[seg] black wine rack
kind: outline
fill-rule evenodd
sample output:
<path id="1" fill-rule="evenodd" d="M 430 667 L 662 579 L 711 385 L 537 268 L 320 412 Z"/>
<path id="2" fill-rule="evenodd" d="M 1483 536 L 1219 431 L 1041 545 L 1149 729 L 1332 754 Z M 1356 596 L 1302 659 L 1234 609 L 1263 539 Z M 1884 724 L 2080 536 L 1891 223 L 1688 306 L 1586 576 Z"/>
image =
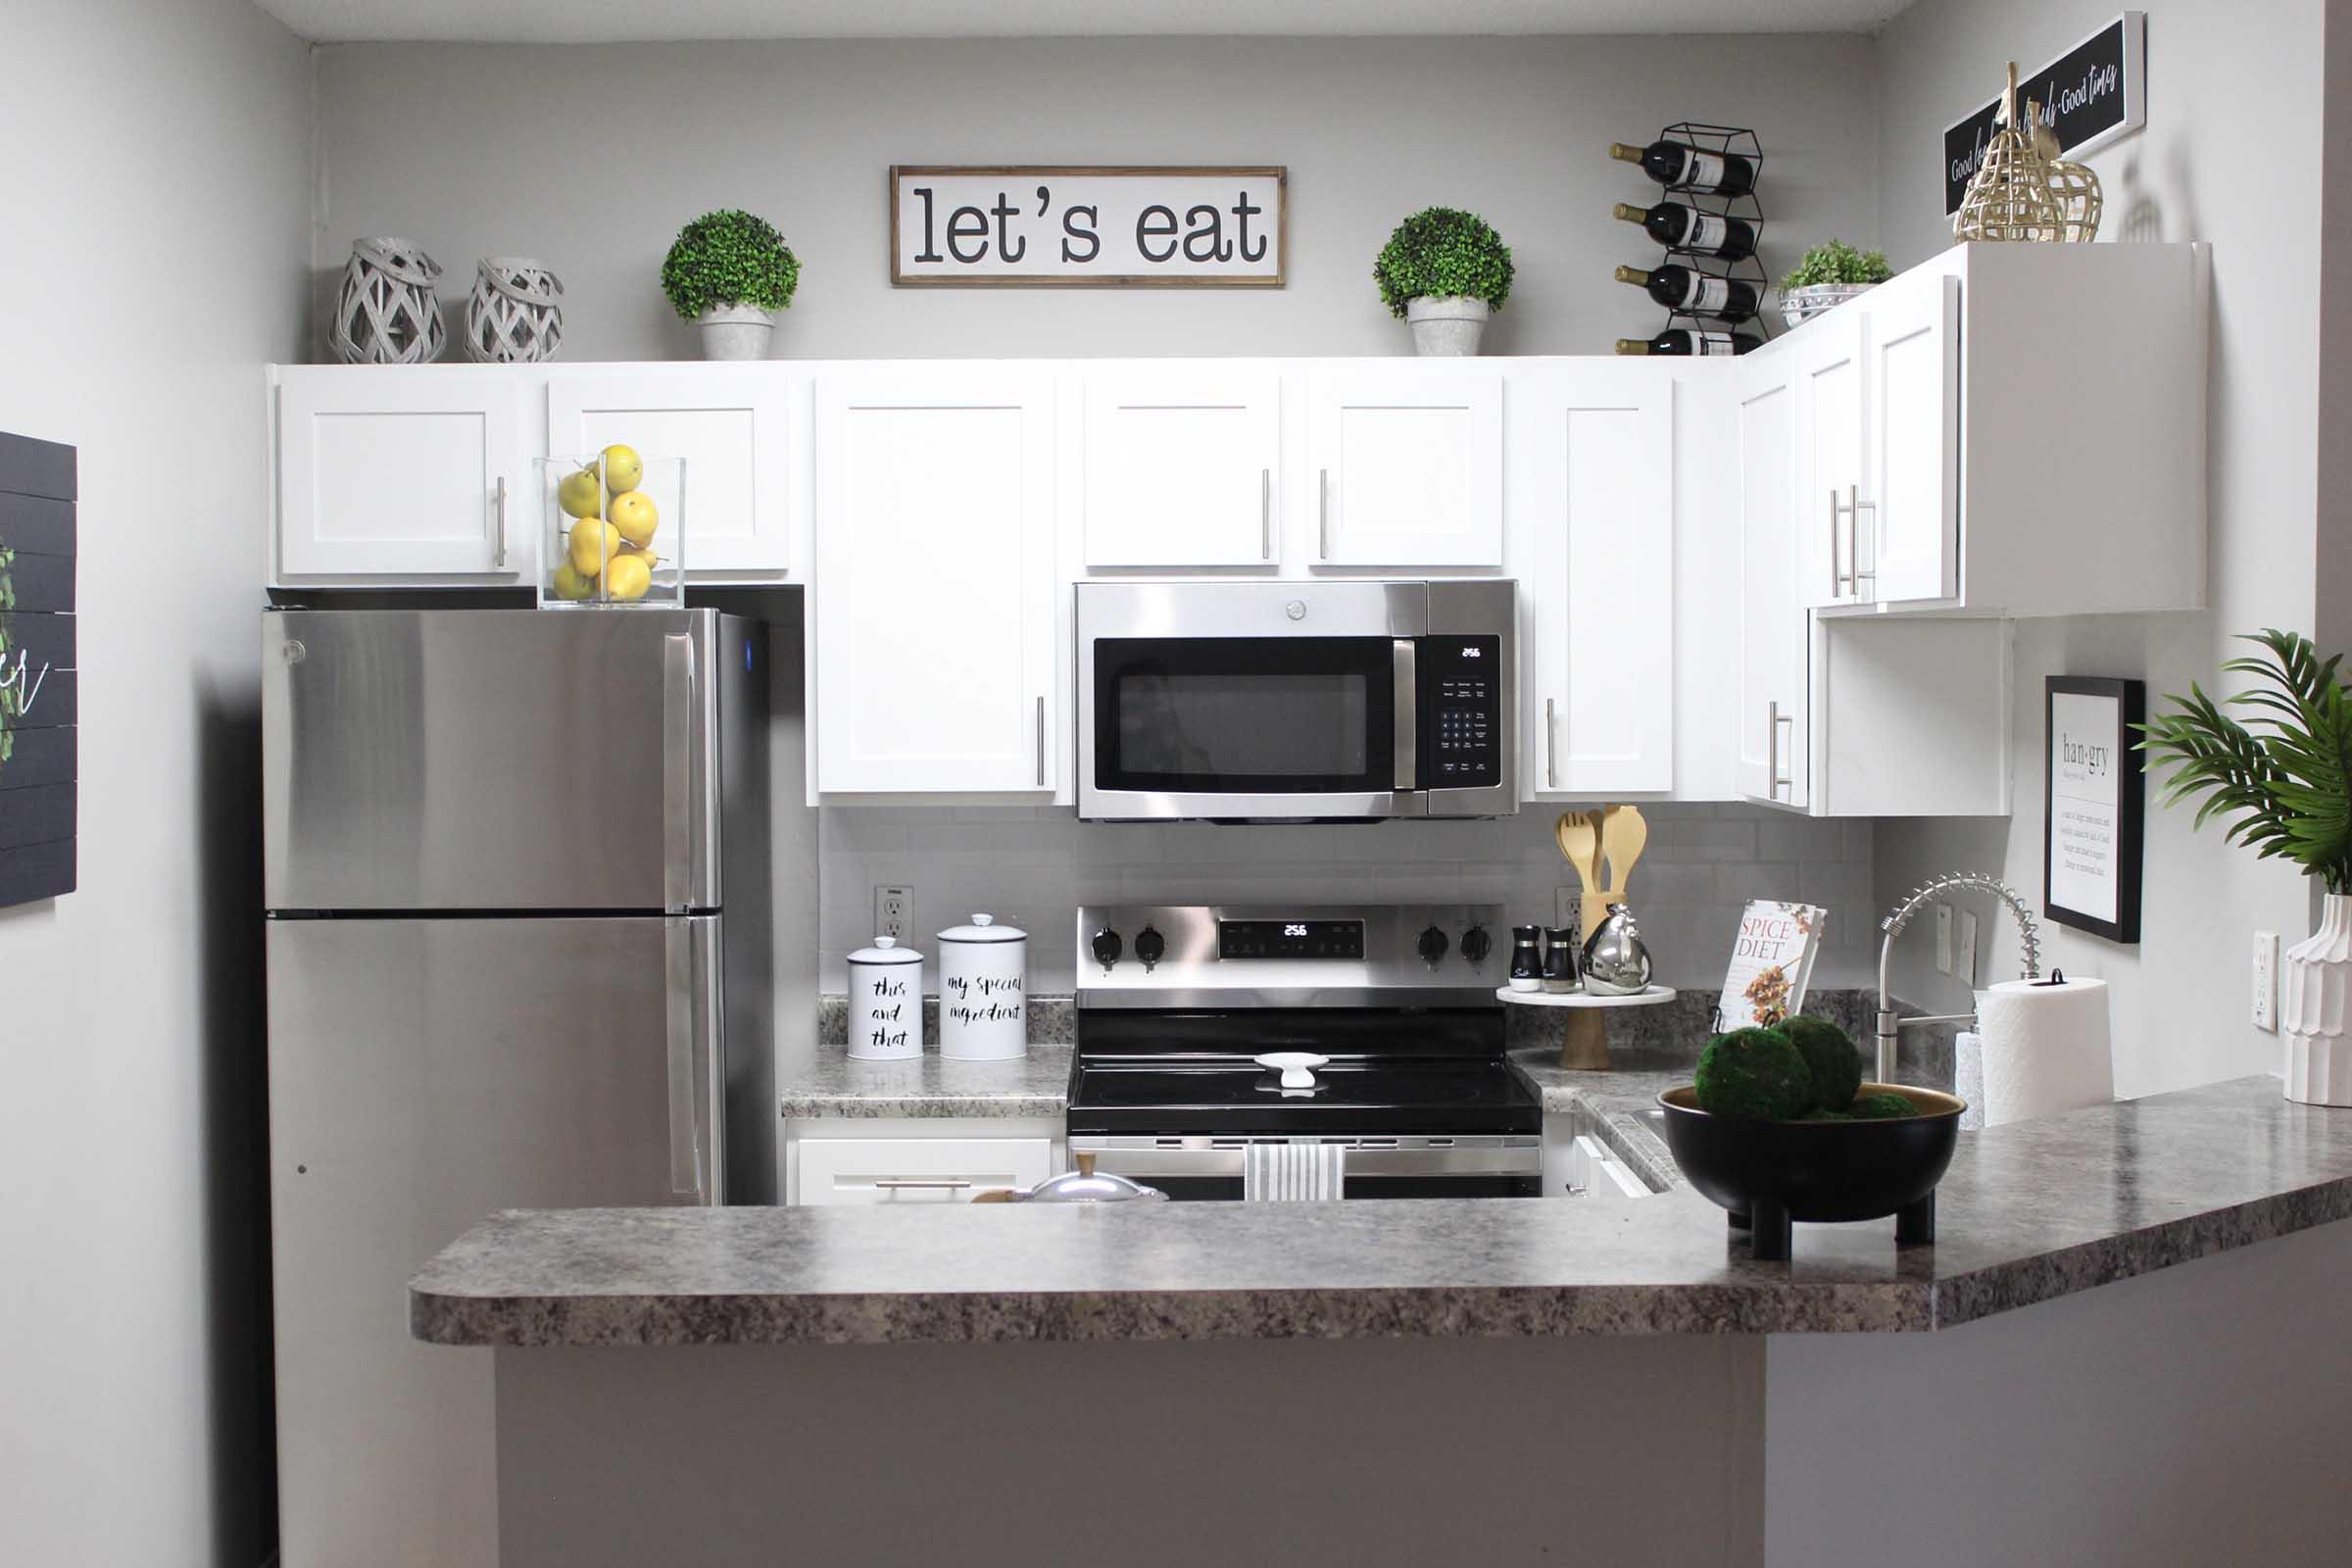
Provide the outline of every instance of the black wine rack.
<path id="1" fill-rule="evenodd" d="M 1736 155 L 1749 159 L 1756 169 L 1756 181 L 1747 194 L 1730 197 L 1673 188 L 1662 189 L 1658 196 L 1689 205 L 1702 214 L 1741 220 L 1754 226 L 1758 237 L 1757 252 L 1735 263 L 1681 247 L 1665 247 L 1661 265 L 1680 265 L 1702 274 L 1746 282 L 1755 289 L 1759 310 L 1753 321 L 1733 325 L 1715 317 L 1670 308 L 1662 331 L 1685 327 L 1696 331 L 1750 330 L 1766 340 L 1775 335 L 1768 320 L 1770 279 L 1761 258 L 1765 219 L 1755 191 L 1761 185 L 1763 155 L 1759 139 L 1752 129 L 1702 122 L 1683 122 L 1664 126 L 1658 139 L 1683 142 L 1703 152 Z"/>

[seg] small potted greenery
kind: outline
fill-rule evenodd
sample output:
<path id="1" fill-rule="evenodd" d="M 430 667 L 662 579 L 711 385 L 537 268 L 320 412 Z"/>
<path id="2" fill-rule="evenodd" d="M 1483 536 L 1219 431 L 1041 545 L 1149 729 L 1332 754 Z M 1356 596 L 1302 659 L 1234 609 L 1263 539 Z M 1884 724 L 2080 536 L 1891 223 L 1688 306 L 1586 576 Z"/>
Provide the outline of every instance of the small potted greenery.
<path id="1" fill-rule="evenodd" d="M 1882 251 L 1859 252 L 1840 240 L 1833 239 L 1806 252 L 1797 267 L 1781 280 L 1782 307 L 1785 320 L 1791 328 L 1889 279 L 1893 273 Z"/>
<path id="2" fill-rule="evenodd" d="M 663 292 L 680 317 L 701 324 L 706 358 L 713 360 L 764 359 L 776 313 L 788 308 L 796 289 L 801 265 L 776 228 L 761 219 L 743 211 L 725 210 L 705 214 L 682 227 L 660 270 Z"/>
<path id="3" fill-rule="evenodd" d="M 2175 770 L 2161 784 L 2165 806 L 2201 798 L 2192 827 L 2218 814 L 2233 816 L 2224 841 L 2255 848 L 2259 858 L 2284 858 L 2320 883 L 2324 894 L 2319 930 L 2285 954 L 2279 976 L 2286 1099 L 2304 1103 L 2352 1106 L 2352 690 L 2336 676 L 2341 654 L 2322 661 L 2308 637 L 2270 628 L 2240 639 L 2259 644 L 2269 656 L 2229 661 L 2223 670 L 2254 678 L 2253 688 L 2227 699 L 2228 705 L 2254 710 L 2251 728 L 2230 715 L 2192 681 L 2189 697 L 2168 696 L 2170 709 L 2142 726 L 2138 750 Z"/>
<path id="4" fill-rule="evenodd" d="M 1374 273 L 1383 300 L 1395 316 L 1410 321 L 1417 353 L 1424 356 L 1465 356 L 1478 354 L 1482 331 L 1492 312 L 1501 309 L 1514 277 L 1510 252 L 1494 229 L 1475 214 L 1447 208 L 1428 208 L 1406 219 L 1396 227 L 1377 259 Z"/>

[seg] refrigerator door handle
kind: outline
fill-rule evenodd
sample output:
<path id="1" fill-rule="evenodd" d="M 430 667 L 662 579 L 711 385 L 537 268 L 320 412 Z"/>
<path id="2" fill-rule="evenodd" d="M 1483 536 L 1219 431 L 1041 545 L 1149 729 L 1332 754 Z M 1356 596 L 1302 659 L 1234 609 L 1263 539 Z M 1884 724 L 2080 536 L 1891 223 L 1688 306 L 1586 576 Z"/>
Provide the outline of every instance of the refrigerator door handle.
<path id="1" fill-rule="evenodd" d="M 709 1053 L 698 1051 L 697 1001 L 702 979 L 695 957 L 696 938 L 691 920 L 672 916 L 664 921 L 666 1003 L 666 1046 L 669 1186 L 673 1195 L 692 1196 L 697 1204 L 710 1201 L 705 1175 L 704 1144 L 696 1110 L 703 1100 L 697 1080 L 708 1072 Z"/>
<path id="2" fill-rule="evenodd" d="M 693 903 L 692 861 L 695 841 L 693 762 L 697 717 L 695 648 L 691 633 L 667 633 L 662 648 L 662 769 L 663 898 L 665 907 L 673 911 L 688 908 Z"/>

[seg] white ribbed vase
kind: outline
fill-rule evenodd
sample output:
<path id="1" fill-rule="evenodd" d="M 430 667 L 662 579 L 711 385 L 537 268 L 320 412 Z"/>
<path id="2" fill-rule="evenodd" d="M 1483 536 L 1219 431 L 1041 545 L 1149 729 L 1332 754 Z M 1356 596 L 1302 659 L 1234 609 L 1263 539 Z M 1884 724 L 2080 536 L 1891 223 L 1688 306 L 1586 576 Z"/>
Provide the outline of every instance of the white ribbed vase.
<path id="1" fill-rule="evenodd" d="M 2325 895 L 2319 929 L 2284 955 L 2280 979 L 2285 1050 L 2284 1088 L 2286 1099 L 2305 1103 L 2352 1107 L 2352 895 Z"/>

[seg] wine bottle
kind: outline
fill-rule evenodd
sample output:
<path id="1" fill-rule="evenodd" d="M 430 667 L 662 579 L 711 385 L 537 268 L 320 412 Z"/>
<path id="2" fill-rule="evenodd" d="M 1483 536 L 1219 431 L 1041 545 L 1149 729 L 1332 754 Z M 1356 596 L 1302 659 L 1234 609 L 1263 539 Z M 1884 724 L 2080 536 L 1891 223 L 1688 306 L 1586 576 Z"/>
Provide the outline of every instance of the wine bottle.
<path id="1" fill-rule="evenodd" d="M 1755 316 L 1759 300 L 1754 286 L 1748 282 L 1704 274 L 1679 265 L 1668 265 L 1650 270 L 1621 266 L 1615 271 L 1616 280 L 1643 288 L 1652 300 L 1668 309 L 1714 317 L 1733 322 L 1744 321 Z"/>
<path id="2" fill-rule="evenodd" d="M 1608 150 L 1613 158 L 1640 165 L 1653 179 L 1669 189 L 1727 196 L 1745 195 L 1754 189 L 1756 174 L 1755 161 L 1738 154 L 1706 152 L 1684 143 L 1662 139 L 1640 148 L 1613 142 Z"/>
<path id="3" fill-rule="evenodd" d="M 1762 346 L 1762 339 L 1750 334 L 1723 331 L 1675 328 L 1648 339 L 1618 339 L 1615 351 L 1621 355 L 1688 356 L 1725 356 L 1744 354 Z"/>
<path id="4" fill-rule="evenodd" d="M 1757 235 L 1753 224 L 1740 219 L 1702 213 L 1686 204 L 1665 201 L 1648 208 L 1619 203 L 1612 208 L 1616 219 L 1642 225 L 1650 237 L 1663 246 L 1712 256 L 1728 261 L 1740 261 L 1755 254 Z"/>

